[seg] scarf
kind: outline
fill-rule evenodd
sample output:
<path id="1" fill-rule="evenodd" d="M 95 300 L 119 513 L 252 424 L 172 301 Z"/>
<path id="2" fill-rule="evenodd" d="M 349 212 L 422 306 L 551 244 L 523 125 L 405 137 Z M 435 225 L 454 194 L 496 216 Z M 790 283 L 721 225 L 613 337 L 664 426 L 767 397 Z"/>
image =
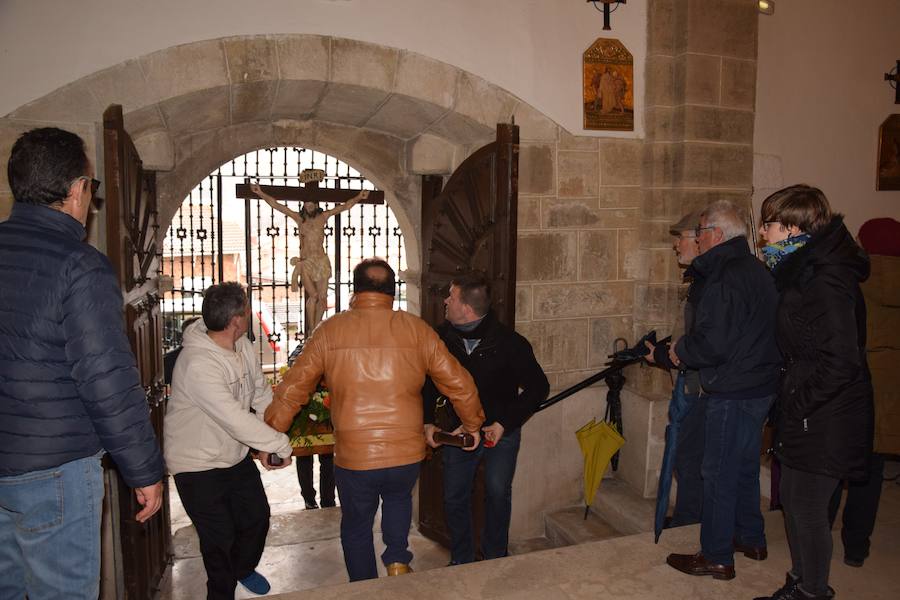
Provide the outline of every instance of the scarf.
<path id="1" fill-rule="evenodd" d="M 766 265 L 770 270 L 774 271 L 785 258 L 805 245 L 810 239 L 810 234 L 802 233 L 796 236 L 789 237 L 782 241 L 768 244 L 762 248 Z"/>

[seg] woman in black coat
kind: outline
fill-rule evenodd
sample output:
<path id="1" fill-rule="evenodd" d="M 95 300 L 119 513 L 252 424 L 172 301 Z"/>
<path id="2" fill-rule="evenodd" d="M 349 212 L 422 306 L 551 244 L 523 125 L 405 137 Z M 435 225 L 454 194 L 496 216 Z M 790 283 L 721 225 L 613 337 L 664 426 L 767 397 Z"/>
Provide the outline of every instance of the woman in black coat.
<path id="1" fill-rule="evenodd" d="M 784 585 L 771 599 L 831 599 L 835 592 L 827 585 L 833 544 L 828 515 L 829 499 L 842 479 L 864 479 L 868 476 L 867 463 L 870 458 L 873 422 L 872 388 L 865 355 L 866 310 L 859 284 L 869 276 L 869 260 L 844 226 L 842 216 L 833 214 L 822 191 L 805 185 L 795 185 L 772 194 L 762 204 L 760 235 L 767 241 L 764 252 L 780 295 L 777 316 L 777 337 L 784 360 L 783 377 L 777 402 L 776 453 L 782 465 L 781 495 L 793 566 Z"/>

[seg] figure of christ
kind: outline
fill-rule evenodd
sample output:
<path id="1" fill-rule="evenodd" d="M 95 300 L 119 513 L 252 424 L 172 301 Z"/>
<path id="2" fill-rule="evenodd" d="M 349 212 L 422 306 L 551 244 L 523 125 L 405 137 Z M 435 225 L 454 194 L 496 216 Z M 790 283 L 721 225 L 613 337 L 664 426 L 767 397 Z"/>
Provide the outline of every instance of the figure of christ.
<path id="1" fill-rule="evenodd" d="M 616 103 L 616 96 L 615 81 L 610 68 L 607 68 L 600 78 L 600 89 L 601 105 L 600 112 L 604 114 L 611 113 L 615 107 Z"/>
<path id="2" fill-rule="evenodd" d="M 293 267 L 291 286 L 292 291 L 298 291 L 298 278 L 306 294 L 306 312 L 305 335 L 308 337 L 323 318 L 327 303 L 328 283 L 332 275 L 332 266 L 324 247 L 324 230 L 329 218 L 334 215 L 348 210 L 369 196 L 369 190 L 364 190 L 349 200 L 326 211 L 322 209 L 314 202 L 304 202 L 302 208 L 299 212 L 292 210 L 262 190 L 257 183 L 252 183 L 250 189 L 274 209 L 293 219 L 297 225 L 300 239 L 300 256 L 290 259 Z"/>

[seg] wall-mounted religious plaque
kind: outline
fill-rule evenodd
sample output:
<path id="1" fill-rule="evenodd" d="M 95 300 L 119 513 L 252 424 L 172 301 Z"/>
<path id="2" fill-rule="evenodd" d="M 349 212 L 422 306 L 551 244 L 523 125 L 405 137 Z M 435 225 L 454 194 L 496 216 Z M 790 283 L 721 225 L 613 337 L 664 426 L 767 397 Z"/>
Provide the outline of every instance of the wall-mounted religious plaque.
<path id="1" fill-rule="evenodd" d="M 631 54 L 619 40 L 599 38 L 583 53 L 583 102 L 584 130 L 603 130 L 634 131 L 634 89 L 633 58 Z"/>
<path id="2" fill-rule="evenodd" d="M 881 191 L 890 190 L 900 190 L 900 114 L 892 114 L 882 123 L 879 132 L 878 167 L 876 189 Z"/>

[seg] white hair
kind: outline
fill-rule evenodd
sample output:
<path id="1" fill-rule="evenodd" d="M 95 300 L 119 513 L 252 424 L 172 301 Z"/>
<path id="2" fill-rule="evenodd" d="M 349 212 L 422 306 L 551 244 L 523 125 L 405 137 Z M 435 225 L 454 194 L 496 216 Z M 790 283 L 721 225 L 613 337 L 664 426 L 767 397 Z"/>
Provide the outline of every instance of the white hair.
<path id="1" fill-rule="evenodd" d="M 722 232 L 724 241 L 738 237 L 747 235 L 747 231 L 745 214 L 743 210 L 733 203 L 727 200 L 717 200 L 705 208 L 701 215 L 706 218 L 706 225 L 718 227 Z"/>

